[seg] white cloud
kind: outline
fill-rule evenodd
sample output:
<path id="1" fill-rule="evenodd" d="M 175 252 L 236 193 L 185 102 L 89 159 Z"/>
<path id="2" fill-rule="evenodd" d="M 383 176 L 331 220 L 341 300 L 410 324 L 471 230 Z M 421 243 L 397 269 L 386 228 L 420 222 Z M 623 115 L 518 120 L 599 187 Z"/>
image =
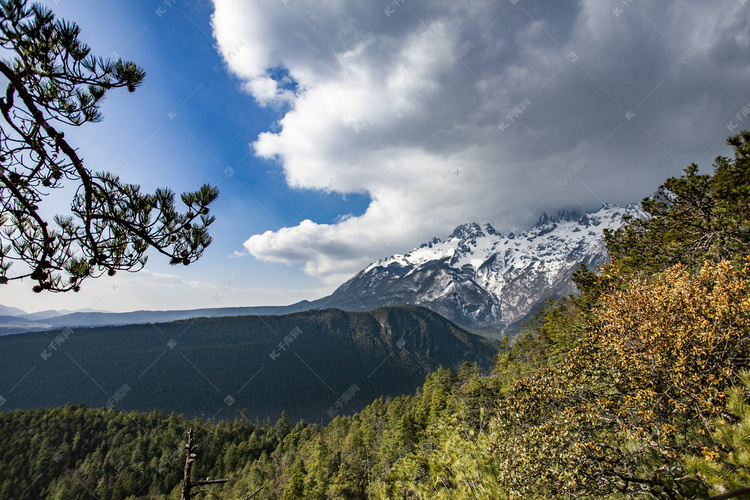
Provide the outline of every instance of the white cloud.
<path id="1" fill-rule="evenodd" d="M 253 78 L 250 82 L 245 85 L 245 89 L 254 96 L 259 103 L 264 106 L 274 105 L 279 106 L 292 101 L 294 98 L 294 93 L 287 89 L 285 89 L 275 80 L 268 76 Z"/>
<path id="2" fill-rule="evenodd" d="M 667 177 L 701 156 L 726 133 L 725 124 L 748 99 L 744 85 L 749 73 L 745 55 L 748 37 L 736 35 L 738 27 L 747 26 L 748 8 L 730 0 L 707 6 L 700 2 L 664 2 L 656 6 L 629 4 L 620 12 L 599 2 L 559 2 L 554 4 L 475 2 L 468 6 L 445 0 L 388 7 L 339 1 L 267 1 L 216 0 L 213 27 L 220 51 L 225 54 L 241 40 L 246 48 L 226 60 L 231 70 L 246 82 L 246 88 L 262 106 L 287 102 L 291 105 L 278 131 L 261 133 L 252 146 L 259 157 L 280 161 L 290 187 L 342 193 L 365 193 L 372 201 L 364 214 L 324 224 L 306 220 L 291 228 L 278 228 L 250 237 L 244 245 L 251 254 L 262 260 L 304 265 L 304 271 L 329 283 L 338 283 L 369 262 L 409 248 L 436 235 L 444 236 L 458 223 L 486 220 L 501 228 L 529 225 L 541 209 L 596 208 L 602 201 L 622 203 L 641 199 Z M 297 83 L 296 93 L 270 75 L 281 66 Z M 709 55 L 725 48 L 722 64 L 713 63 Z M 571 168 L 583 161 L 584 167 L 570 176 Z M 686 120 L 698 123 L 686 132 Z"/>

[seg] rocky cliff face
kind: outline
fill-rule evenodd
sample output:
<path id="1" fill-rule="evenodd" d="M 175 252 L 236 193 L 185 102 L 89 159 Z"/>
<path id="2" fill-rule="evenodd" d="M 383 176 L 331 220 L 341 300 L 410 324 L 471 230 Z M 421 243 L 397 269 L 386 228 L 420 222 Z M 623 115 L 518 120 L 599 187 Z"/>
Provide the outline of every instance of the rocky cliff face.
<path id="1" fill-rule="evenodd" d="M 533 227 L 519 234 L 502 235 L 489 224 L 468 223 L 457 227 L 445 241 L 435 238 L 404 255 L 394 255 L 371 264 L 340 287 L 329 297 L 322 300 L 330 307 L 359 310 L 404 303 L 425 306 L 463 327 L 474 329 L 501 329 L 521 320 L 549 297 L 559 297 L 576 291 L 570 276 L 583 263 L 592 268 L 608 260 L 603 233 L 604 228 L 616 229 L 622 225 L 624 214 L 642 218 L 643 214 L 638 206 L 621 207 L 605 205 L 598 212 L 586 214 L 561 210 L 557 216 L 542 215 Z"/>

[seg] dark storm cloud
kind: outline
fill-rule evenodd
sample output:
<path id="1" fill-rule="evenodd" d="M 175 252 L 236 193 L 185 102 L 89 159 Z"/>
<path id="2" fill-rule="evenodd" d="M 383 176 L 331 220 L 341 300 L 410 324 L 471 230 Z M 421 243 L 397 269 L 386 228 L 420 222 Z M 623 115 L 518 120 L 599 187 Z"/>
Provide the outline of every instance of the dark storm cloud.
<path id="1" fill-rule="evenodd" d="M 250 237 L 245 246 L 257 258 L 305 265 L 305 271 L 334 283 L 372 260 L 403 250 L 437 235 L 444 236 L 458 223 L 484 219 L 503 229 L 528 226 L 541 211 L 563 208 L 596 209 L 602 202 L 623 203 L 638 201 L 694 160 L 707 171 L 714 156 L 729 152 L 722 142 L 730 132 L 750 127 L 750 82 L 748 6 L 739 1 L 592 2 L 411 2 L 405 0 L 381 3 L 270 1 L 251 6 L 239 0 L 215 0 L 214 30 L 221 48 L 243 40 L 249 49 L 226 62 L 262 104 L 290 107 L 277 128 L 253 141 L 257 155 L 281 163 L 290 186 L 344 193 L 367 193 L 372 201 L 366 213 L 328 225 L 312 221 Z M 293 95 L 268 78 L 268 68 L 283 66 L 299 84 Z"/>

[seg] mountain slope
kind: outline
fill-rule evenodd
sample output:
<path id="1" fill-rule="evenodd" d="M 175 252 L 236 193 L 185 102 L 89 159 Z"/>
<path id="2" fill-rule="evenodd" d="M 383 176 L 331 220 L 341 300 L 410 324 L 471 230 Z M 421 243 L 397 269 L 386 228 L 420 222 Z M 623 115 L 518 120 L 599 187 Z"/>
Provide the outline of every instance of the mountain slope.
<path id="1" fill-rule="evenodd" d="M 96 407 L 114 405 L 117 409 L 147 411 L 158 410 L 225 419 L 240 416 L 239 410 L 247 409 L 248 418 L 277 418 L 283 410 L 293 417 L 315 422 L 326 421 L 336 414 L 357 411 L 382 395 L 393 396 L 413 392 L 424 380 L 425 374 L 441 366 L 457 369 L 463 361 L 477 362 L 487 370 L 498 347 L 494 343 L 462 330 L 428 309 L 409 306 L 378 309 L 369 313 L 349 313 L 338 310 L 309 311 L 285 316 L 254 316 L 185 320 L 162 324 L 58 330 L 0 337 L 0 406 L 2 410 L 60 406 L 70 402 Z"/>
<path id="2" fill-rule="evenodd" d="M 7 306 L 0 305 L 0 316 L 19 316 L 28 314 L 26 312 L 18 308 Z"/>
<path id="3" fill-rule="evenodd" d="M 403 255 L 395 255 L 373 263 L 341 286 L 329 297 L 321 300 L 329 306 L 350 310 L 364 310 L 380 306 L 408 303 L 427 307 L 463 327 L 475 330 L 496 331 L 520 321 L 549 297 L 559 297 L 575 291 L 570 275 L 583 263 L 592 268 L 608 260 L 603 234 L 605 228 L 615 229 L 621 226 L 623 215 L 643 216 L 639 207 L 632 205 L 625 208 L 605 205 L 598 212 L 587 214 L 564 211 L 553 217 L 543 213 L 534 227 L 519 234 L 502 235 L 489 224 L 470 223 L 458 226 L 445 242 L 436 238 Z"/>

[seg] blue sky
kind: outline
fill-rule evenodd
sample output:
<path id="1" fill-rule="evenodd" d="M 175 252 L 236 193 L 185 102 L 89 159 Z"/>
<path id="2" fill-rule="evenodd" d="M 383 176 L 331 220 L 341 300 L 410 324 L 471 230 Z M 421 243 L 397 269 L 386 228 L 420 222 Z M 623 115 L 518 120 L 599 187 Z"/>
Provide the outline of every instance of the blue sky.
<path id="1" fill-rule="evenodd" d="M 324 295 L 371 261 L 408 250 L 433 236 L 444 237 L 459 223 L 486 220 L 502 231 L 526 229 L 543 210 L 595 210 L 604 202 L 623 204 L 638 201 L 693 161 L 709 172 L 713 157 L 730 152 L 722 141 L 750 117 L 749 6 L 743 1 L 667 1 L 654 5 L 628 1 L 498 2 L 316 2 L 297 0 L 132 1 L 44 0 L 60 17 L 78 23 L 94 53 L 136 61 L 148 73 L 144 85 L 134 93 L 110 92 L 103 107 L 104 121 L 67 134 L 92 170 L 115 170 L 123 179 L 149 190 L 167 185 L 179 193 L 209 183 L 220 187 L 220 197 L 212 207 L 214 241 L 201 261 L 187 267 L 172 267 L 153 254 L 144 272 L 86 281 L 80 293 L 34 295 L 30 283 L 15 283 L 0 289 L 0 303 L 27 310 L 92 308 L 117 311 L 287 304 Z M 51 198 L 46 211 L 64 211 L 67 203 L 64 192 Z"/>
<path id="2" fill-rule="evenodd" d="M 67 136 L 78 147 L 88 167 L 94 170 L 112 169 L 129 182 L 140 184 L 144 190 L 168 186 L 179 192 L 195 189 L 206 182 L 219 187 L 221 195 L 211 208 L 218 219 L 211 228 L 214 241 L 201 261 L 189 267 L 171 266 L 159 255 L 151 255 L 144 275 L 125 274 L 88 281 L 79 294 L 30 294 L 30 283 L 13 283 L 0 297 L 3 304 L 27 310 L 95 308 L 108 310 L 173 309 L 290 303 L 305 298 L 317 298 L 331 288 L 283 263 L 251 262 L 252 257 L 228 258 L 235 252 L 244 252 L 242 244 L 252 234 L 295 224 L 305 216 L 320 222 L 333 222 L 341 213 L 360 212 L 366 207 L 359 196 L 349 196 L 345 202 L 340 195 L 287 188 L 281 168 L 272 162 L 255 161 L 249 143 L 278 117 L 277 111 L 258 107 L 251 95 L 243 91 L 237 78 L 228 73 L 213 40 L 210 18 L 213 8 L 211 2 L 180 2 L 169 7 L 161 2 L 103 2 L 76 0 L 44 3 L 64 19 L 75 21 L 83 30 L 82 37 L 95 53 L 104 56 L 116 55 L 136 62 L 148 72 L 145 82 L 135 93 L 111 92 L 103 104 L 104 122 L 79 128 Z M 56 201 L 65 207 L 69 200 L 62 195 Z M 227 167 L 233 170 L 231 177 L 225 174 Z"/>

